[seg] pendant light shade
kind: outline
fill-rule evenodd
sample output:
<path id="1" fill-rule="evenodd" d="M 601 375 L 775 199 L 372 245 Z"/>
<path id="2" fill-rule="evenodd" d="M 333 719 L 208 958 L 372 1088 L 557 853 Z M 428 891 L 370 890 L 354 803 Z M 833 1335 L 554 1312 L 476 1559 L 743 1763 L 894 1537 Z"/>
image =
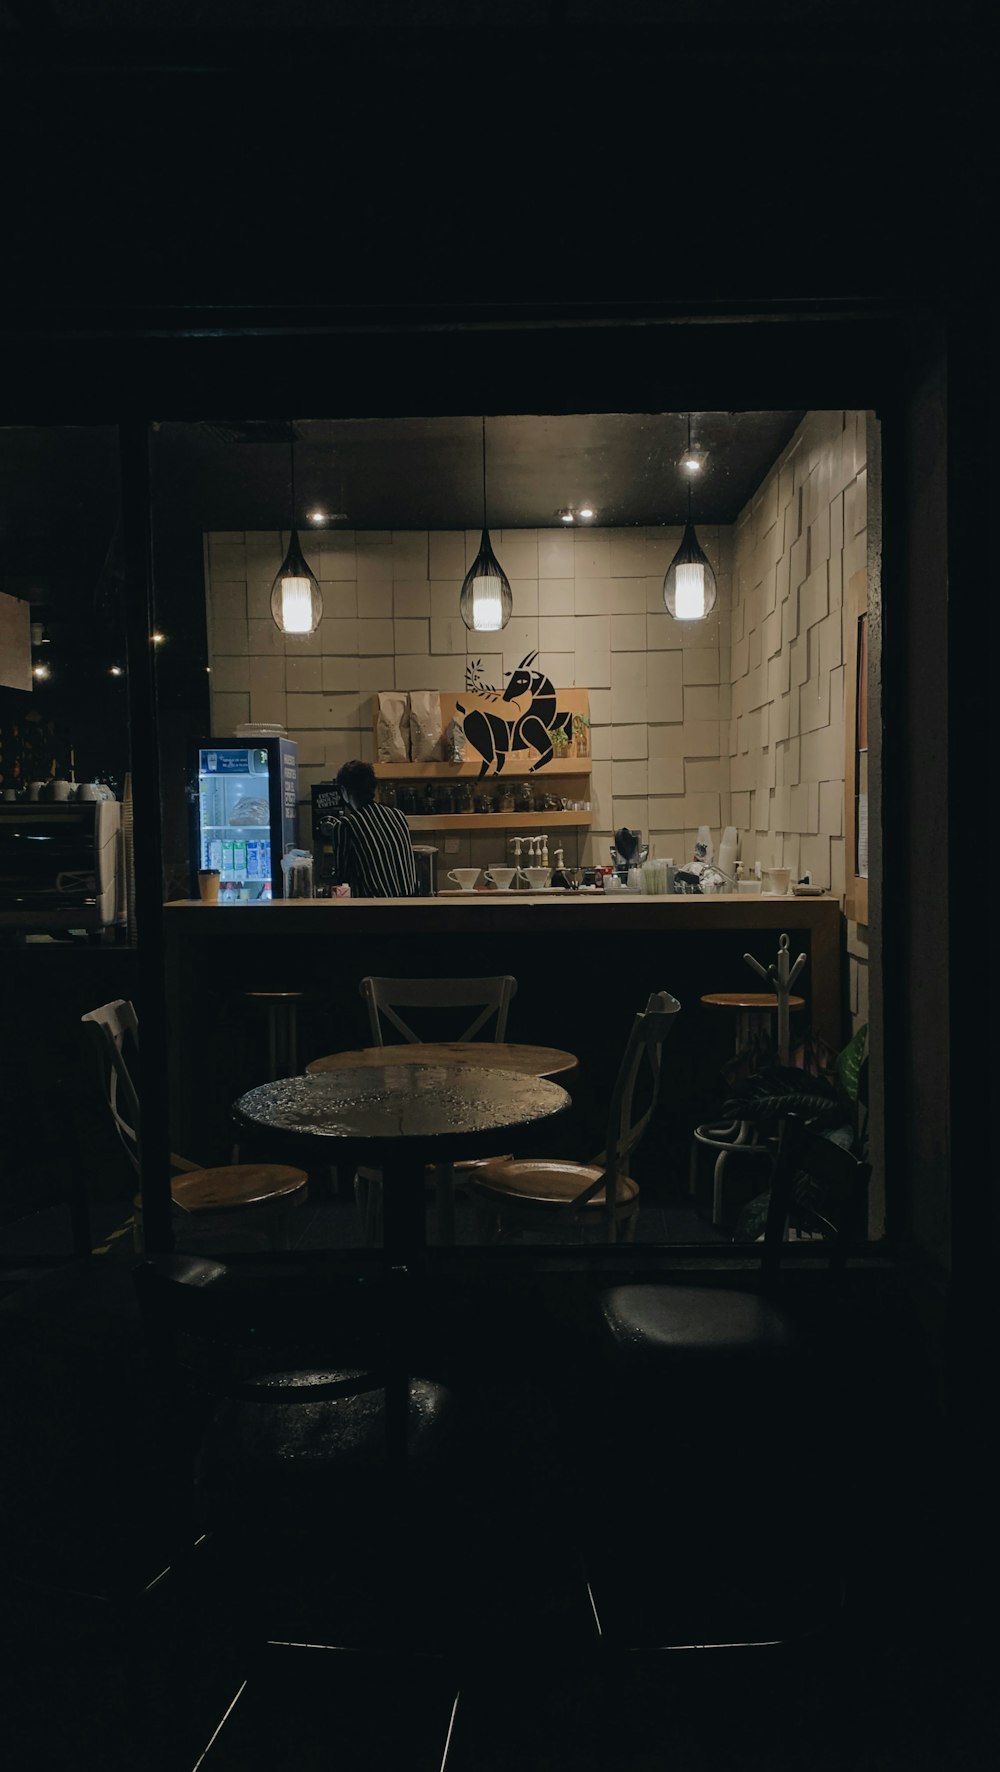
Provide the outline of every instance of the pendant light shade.
<path id="1" fill-rule="evenodd" d="M 679 621 L 704 620 L 714 609 L 717 602 L 717 584 L 714 572 L 697 539 L 691 516 L 691 471 L 701 472 L 705 457 L 692 448 L 690 412 L 687 416 L 687 450 L 678 463 L 688 479 L 687 520 L 680 545 L 664 577 L 663 588 L 664 604 L 671 617 Z"/>
<path id="2" fill-rule="evenodd" d="M 663 586 L 664 603 L 670 615 L 678 621 L 702 620 L 706 618 L 717 605 L 717 582 L 713 569 L 699 543 L 692 523 L 688 519 L 680 545 L 665 575 Z"/>
<path id="3" fill-rule="evenodd" d="M 271 614 L 278 628 L 286 634 L 308 635 L 316 630 L 323 613 L 322 597 L 317 579 L 303 556 L 297 531 L 293 529 L 286 555 L 272 585 L 271 598 Z"/>
<path id="4" fill-rule="evenodd" d="M 288 549 L 272 585 L 270 604 L 272 617 L 279 630 L 286 634 L 309 635 L 315 631 L 323 614 L 323 603 L 318 580 L 303 556 L 297 529 L 292 526 Z M 294 454 L 294 424 L 289 425 L 291 500 L 291 518 L 294 526 L 296 512 Z"/>
<path id="5" fill-rule="evenodd" d="M 492 549 L 488 530 L 484 527 L 478 554 L 463 582 L 460 597 L 460 612 L 466 627 L 477 632 L 495 632 L 506 626 L 512 612 L 512 594 L 510 584 Z"/>
<path id="6" fill-rule="evenodd" d="M 479 551 L 462 584 L 459 607 L 465 626 L 475 632 L 496 632 L 505 627 L 511 616 L 513 603 L 510 584 L 492 549 L 487 522 L 485 417 L 482 418 L 482 432 L 483 524 Z"/>

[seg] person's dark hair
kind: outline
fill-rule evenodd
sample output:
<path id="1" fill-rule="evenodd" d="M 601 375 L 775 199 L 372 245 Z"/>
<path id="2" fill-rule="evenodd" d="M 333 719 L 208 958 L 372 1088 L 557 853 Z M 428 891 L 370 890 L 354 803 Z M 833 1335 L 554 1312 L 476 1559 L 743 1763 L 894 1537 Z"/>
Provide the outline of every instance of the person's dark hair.
<path id="1" fill-rule="evenodd" d="M 358 807 L 367 806 L 374 801 L 376 789 L 376 780 L 373 768 L 369 763 L 359 760 L 351 760 L 344 764 L 338 772 L 336 779 L 338 785 L 351 804 Z"/>

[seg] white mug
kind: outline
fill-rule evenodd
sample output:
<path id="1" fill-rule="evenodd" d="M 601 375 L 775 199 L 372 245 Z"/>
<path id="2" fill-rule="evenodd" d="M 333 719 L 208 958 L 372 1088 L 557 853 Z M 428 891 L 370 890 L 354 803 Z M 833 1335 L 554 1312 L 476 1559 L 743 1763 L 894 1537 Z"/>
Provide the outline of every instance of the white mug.
<path id="1" fill-rule="evenodd" d="M 491 866 L 485 871 L 484 878 L 501 890 L 510 890 L 516 870 L 511 867 Z"/>
<path id="2" fill-rule="evenodd" d="M 102 797 L 96 784 L 92 783 L 82 783 L 78 785 L 76 792 L 76 799 L 81 802 L 85 801 L 89 802 L 98 800 Z"/>
<path id="3" fill-rule="evenodd" d="M 67 780 L 63 778 L 54 778 L 47 783 L 48 797 L 52 802 L 67 802 L 73 797 L 73 785 Z"/>
<path id="4" fill-rule="evenodd" d="M 461 868 L 449 871 L 447 878 L 464 891 L 469 892 L 473 890 L 480 871 L 478 868 Z"/>

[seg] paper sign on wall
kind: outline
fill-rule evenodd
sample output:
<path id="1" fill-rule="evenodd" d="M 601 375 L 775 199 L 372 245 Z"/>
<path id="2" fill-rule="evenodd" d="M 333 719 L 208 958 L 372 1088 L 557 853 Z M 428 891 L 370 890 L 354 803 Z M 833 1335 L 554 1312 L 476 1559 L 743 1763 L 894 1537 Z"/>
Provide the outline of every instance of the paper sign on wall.
<path id="1" fill-rule="evenodd" d="M 27 601 L 0 593 L 0 686 L 31 691 L 33 684 L 31 665 L 30 607 Z"/>

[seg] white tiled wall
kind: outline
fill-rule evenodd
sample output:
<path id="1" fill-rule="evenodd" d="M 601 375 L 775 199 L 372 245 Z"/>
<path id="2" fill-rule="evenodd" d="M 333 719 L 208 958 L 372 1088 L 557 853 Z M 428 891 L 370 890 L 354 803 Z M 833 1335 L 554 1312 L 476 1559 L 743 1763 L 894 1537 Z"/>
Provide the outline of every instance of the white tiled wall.
<path id="1" fill-rule="evenodd" d="M 699 537 L 719 577 L 719 607 L 711 619 L 694 627 L 675 623 L 662 606 L 662 579 L 681 537 L 678 528 L 493 531 L 492 542 L 513 587 L 514 612 L 502 635 L 475 637 L 457 613 L 461 581 L 481 542 L 479 531 L 328 532 L 303 535 L 304 550 L 321 584 L 325 614 L 315 636 L 284 637 L 270 619 L 269 596 L 288 536 L 271 533 L 217 533 L 207 537 L 206 564 L 213 731 L 221 736 L 246 719 L 281 722 L 299 745 L 303 841 L 308 837 L 309 786 L 332 775 L 349 757 L 372 758 L 372 693 L 390 688 L 462 689 L 469 658 L 479 660 L 484 680 L 497 683 L 533 649 L 557 687 L 584 686 L 591 692 L 593 830 L 580 850 L 580 860 L 607 860 L 612 831 L 625 823 L 650 835 L 659 856 L 689 856 L 697 826 L 729 823 L 729 758 L 720 739 L 729 722 L 730 530 L 698 527 Z M 446 864 L 500 860 L 499 837 L 461 838 Z M 576 857 L 574 834 L 566 832 L 567 861 Z"/>
<path id="2" fill-rule="evenodd" d="M 730 632 L 732 707 L 727 737 L 733 821 L 740 833 L 742 858 L 768 865 L 790 864 L 794 880 L 810 869 L 814 882 L 843 897 L 845 885 L 844 796 L 845 757 L 843 591 L 853 573 L 867 565 L 866 413 L 851 411 L 810 412 L 735 526 Z M 867 1019 L 867 933 L 851 924 L 848 942 L 850 1004 L 855 1026 Z"/>

